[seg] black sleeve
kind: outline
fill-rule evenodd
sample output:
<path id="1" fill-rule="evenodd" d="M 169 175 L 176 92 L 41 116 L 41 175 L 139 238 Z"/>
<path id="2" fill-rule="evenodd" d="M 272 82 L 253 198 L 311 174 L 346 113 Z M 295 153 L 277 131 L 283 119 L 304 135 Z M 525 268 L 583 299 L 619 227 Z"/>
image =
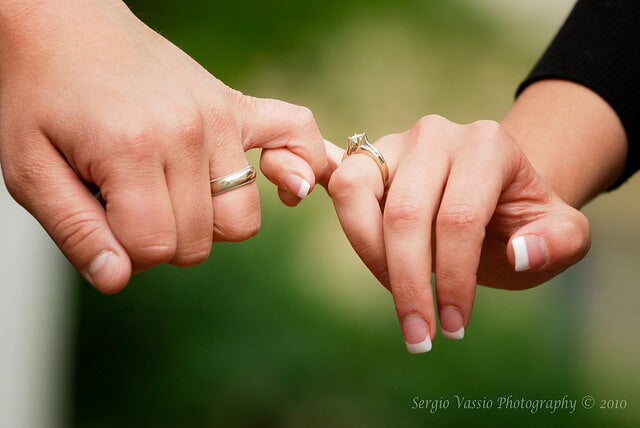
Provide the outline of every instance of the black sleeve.
<path id="1" fill-rule="evenodd" d="M 628 154 L 626 164 L 622 175 L 613 187 L 619 186 L 640 168 L 640 0 L 579 0 L 564 24 L 527 78 L 519 87 L 517 93 L 521 93 L 526 87 L 536 81 L 553 78 L 563 79 L 573 81 L 589 88 L 597 93 L 612 106 L 624 126 L 628 144 Z"/>

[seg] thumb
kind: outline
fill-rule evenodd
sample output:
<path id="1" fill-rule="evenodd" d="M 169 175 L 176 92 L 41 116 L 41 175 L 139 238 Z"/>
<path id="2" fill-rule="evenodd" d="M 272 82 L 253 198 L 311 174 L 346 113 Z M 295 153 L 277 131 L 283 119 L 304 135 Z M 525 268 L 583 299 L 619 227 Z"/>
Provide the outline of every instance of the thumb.
<path id="1" fill-rule="evenodd" d="M 531 271 L 544 272 L 552 271 L 557 272 L 562 271 L 581 260 L 587 253 L 590 247 L 590 227 L 587 218 L 579 211 L 559 200 L 553 210 L 521 228 L 513 235 L 507 248 L 507 256 L 510 262 L 517 272 Z"/>
<path id="2" fill-rule="evenodd" d="M 127 254 L 110 230 L 104 209 L 47 139 L 43 137 L 39 144 L 32 144 L 32 148 L 37 147 L 38 155 L 30 157 L 28 165 L 13 165 L 4 171 L 6 184 L 13 197 L 37 219 L 75 268 L 93 285 L 103 293 L 115 293 L 125 287 L 131 275 L 131 263 Z M 47 165 L 43 169 L 37 165 Z"/>
<path id="3" fill-rule="evenodd" d="M 324 143 L 312 113 L 308 108 L 272 99 L 263 99 L 242 95 L 239 105 L 242 116 L 242 124 L 243 146 L 245 151 L 254 148 L 272 149 L 279 148 L 285 148 L 302 159 L 309 165 L 315 176 L 318 183 L 326 185 L 330 175 Z"/>

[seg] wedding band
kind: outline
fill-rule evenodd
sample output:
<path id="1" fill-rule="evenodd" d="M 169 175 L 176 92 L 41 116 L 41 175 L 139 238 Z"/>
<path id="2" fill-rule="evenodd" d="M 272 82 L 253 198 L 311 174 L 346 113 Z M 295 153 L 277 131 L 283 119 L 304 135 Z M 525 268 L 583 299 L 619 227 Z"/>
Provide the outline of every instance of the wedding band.
<path id="1" fill-rule="evenodd" d="M 250 165 L 240 170 L 222 177 L 210 180 L 211 194 L 215 196 L 240 187 L 253 182 L 256 178 L 256 169 Z"/>
<path id="2" fill-rule="evenodd" d="M 386 189 L 389 176 L 389 172 L 387 164 L 383 156 L 374 146 L 370 144 L 367 138 L 366 133 L 362 132 L 363 133 L 358 133 L 348 138 L 348 146 L 343 156 L 342 160 L 351 155 L 360 153 L 368 156 L 376 162 L 381 174 L 383 182 L 383 187 Z"/>

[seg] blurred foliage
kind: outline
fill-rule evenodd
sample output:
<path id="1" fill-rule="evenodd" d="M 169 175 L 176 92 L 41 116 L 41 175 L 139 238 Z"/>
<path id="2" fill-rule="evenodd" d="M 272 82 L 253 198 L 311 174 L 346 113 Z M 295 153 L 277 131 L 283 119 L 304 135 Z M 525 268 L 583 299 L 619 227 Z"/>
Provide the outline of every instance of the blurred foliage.
<path id="1" fill-rule="evenodd" d="M 467 10 L 457 3 L 438 0 L 357 0 L 348 2 L 335 0 L 320 1 L 268 0 L 251 0 L 221 1 L 189 0 L 179 4 L 169 1 L 141 0 L 131 1 L 126 2 L 137 15 L 153 28 L 171 40 L 232 86 L 262 57 L 275 57 L 287 62 L 287 55 L 313 52 L 322 45 L 331 30 L 341 26 L 349 26 L 349 22 L 364 12 L 379 16 L 382 21 L 391 14 L 398 16 L 410 26 L 423 29 L 425 34 L 436 41 L 456 39 L 467 40 L 460 28 L 466 28 L 481 38 L 495 36 L 492 26 L 469 15 Z M 474 44 L 483 42 L 476 39 Z"/>
<path id="2" fill-rule="evenodd" d="M 276 205 L 272 187 L 267 194 L 261 182 L 264 203 L 262 232 L 252 240 L 237 244 L 215 244 L 210 260 L 201 266 L 185 269 L 164 266 L 136 276 L 126 290 L 116 296 L 102 296 L 83 282 L 79 288 L 73 393 L 74 427 L 226 427 L 427 426 L 454 427 L 482 422 L 495 426 L 625 426 L 626 419 L 612 420 L 609 413 L 577 409 L 576 414 L 497 410 L 456 410 L 454 394 L 480 400 L 512 395 L 529 399 L 579 397 L 585 394 L 575 343 L 576 319 L 564 307 L 573 292 L 569 283 L 518 293 L 479 289 L 472 326 L 463 342 L 435 341 L 432 353 L 418 357 L 406 354 L 390 299 L 370 275 L 348 275 L 358 262 L 354 255 L 341 258 L 346 244 L 332 215 L 330 200 L 319 189 L 295 211 Z M 288 70 L 284 82 L 295 88 L 306 82 L 316 55 L 339 29 L 350 26 L 363 11 L 381 22 L 392 17 L 441 49 L 440 58 L 451 57 L 454 45 L 460 56 L 496 55 L 517 62 L 518 52 L 504 48 L 506 42 L 491 21 L 473 13 L 460 2 L 431 0 L 419 1 L 259 1 L 237 0 L 233 2 L 142 0 L 127 2 L 140 17 L 232 86 L 260 88 L 251 71 L 267 62 Z M 412 409 L 414 399 L 449 399 L 451 408 L 434 413 Z M 341 120 L 344 110 L 321 113 L 325 120 Z M 357 297 L 345 290 L 351 287 L 371 293 Z M 290 96 L 276 91 L 271 97 Z M 325 233 L 324 225 L 334 232 Z"/>
<path id="3" fill-rule="evenodd" d="M 304 220 L 283 209 L 270 216 L 258 237 L 243 244 L 217 244 L 211 261 L 200 267 L 185 269 L 162 267 L 136 277 L 120 295 L 105 297 L 85 286 L 81 295 L 75 388 L 76 426 L 99 427 L 149 426 L 160 427 L 207 427 L 211 426 L 264 427 L 387 426 L 399 427 L 431 426 L 454 427 L 483 420 L 502 426 L 552 426 L 583 425 L 600 417 L 581 411 L 569 416 L 564 410 L 553 415 L 513 410 L 441 410 L 435 414 L 412 408 L 414 399 L 449 399 L 451 407 L 456 407 L 455 395 L 481 400 L 511 395 L 530 399 L 576 397 L 583 395 L 576 383 L 571 342 L 564 340 L 570 333 L 560 308 L 541 302 L 533 309 L 504 317 L 477 311 L 468 337 L 460 343 L 437 339 L 430 355 L 414 356 L 407 354 L 397 327 L 390 299 L 387 309 L 359 321 L 340 313 L 329 304 L 310 299 L 301 288 L 312 285 L 296 282 L 289 270 L 290 262 L 301 256 L 291 235 L 304 228 Z M 321 261 L 305 260 L 320 271 L 329 268 Z M 483 305 L 487 290 L 482 290 L 478 299 Z M 511 294 L 504 302 L 514 302 Z M 549 327 L 535 328 L 542 323 Z"/>

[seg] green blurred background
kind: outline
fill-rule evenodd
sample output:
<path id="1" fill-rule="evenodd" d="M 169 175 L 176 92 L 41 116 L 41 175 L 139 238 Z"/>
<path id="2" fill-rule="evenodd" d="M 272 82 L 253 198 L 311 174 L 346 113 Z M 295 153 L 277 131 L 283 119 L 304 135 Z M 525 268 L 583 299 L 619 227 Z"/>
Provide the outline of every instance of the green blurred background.
<path id="1" fill-rule="evenodd" d="M 472 321 L 462 342 L 450 342 L 438 337 L 430 354 L 415 356 L 406 352 L 389 295 L 362 266 L 341 232 L 328 197 L 320 187 L 296 210 L 280 205 L 274 187 L 260 179 L 264 226 L 257 237 L 240 244 L 215 244 L 209 261 L 195 268 L 160 267 L 136 276 L 126 290 L 115 296 L 101 296 L 79 278 L 69 413 L 73 427 L 228 427 L 425 426 L 452 427 L 481 422 L 495 426 L 637 426 L 639 393 L 638 288 L 638 207 L 629 203 L 638 188 L 634 183 L 586 208 L 594 223 L 594 249 L 587 260 L 550 283 L 524 293 L 479 289 Z M 195 58 L 227 84 L 251 95 L 281 99 L 311 107 L 325 137 L 340 144 L 355 131 L 366 130 L 372 138 L 409 128 L 422 114 L 437 113 L 461 123 L 483 118 L 499 120 L 509 107 L 516 85 L 525 76 L 569 7 L 538 17 L 531 5 L 504 9 L 505 2 L 446 1 L 442 0 L 206 1 L 133 0 L 126 2 L 143 20 Z M 498 398 L 561 399 L 565 395 L 574 400 L 589 394 L 599 400 L 626 400 L 626 409 L 613 410 L 577 408 L 576 413 L 497 409 Z M 494 409 L 458 409 L 455 396 L 494 401 Z M 449 400 L 449 408 L 432 412 L 413 408 L 415 399 Z"/>

